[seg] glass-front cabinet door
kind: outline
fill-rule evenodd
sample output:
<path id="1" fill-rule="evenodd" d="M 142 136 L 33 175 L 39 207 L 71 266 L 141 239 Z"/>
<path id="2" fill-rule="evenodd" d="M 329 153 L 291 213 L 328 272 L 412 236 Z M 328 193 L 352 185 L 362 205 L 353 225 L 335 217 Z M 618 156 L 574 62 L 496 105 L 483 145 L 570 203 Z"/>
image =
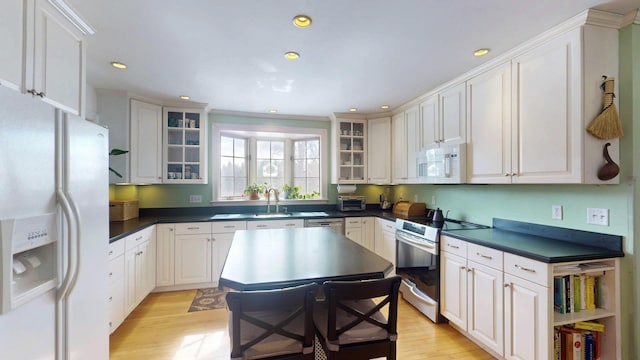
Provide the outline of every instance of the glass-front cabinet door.
<path id="1" fill-rule="evenodd" d="M 338 149 L 335 149 L 338 155 L 336 159 L 337 175 L 337 183 L 345 183 L 349 184 L 358 183 L 365 183 L 367 174 L 366 171 L 366 148 L 367 144 L 366 139 L 366 120 L 352 120 L 338 119 L 336 128 L 337 132 L 335 135 L 337 139 Z"/>
<path id="2" fill-rule="evenodd" d="M 207 183 L 206 154 L 206 118 L 204 110 L 195 109 L 164 108 L 164 154 L 163 183 L 191 183 L 200 184 Z"/>

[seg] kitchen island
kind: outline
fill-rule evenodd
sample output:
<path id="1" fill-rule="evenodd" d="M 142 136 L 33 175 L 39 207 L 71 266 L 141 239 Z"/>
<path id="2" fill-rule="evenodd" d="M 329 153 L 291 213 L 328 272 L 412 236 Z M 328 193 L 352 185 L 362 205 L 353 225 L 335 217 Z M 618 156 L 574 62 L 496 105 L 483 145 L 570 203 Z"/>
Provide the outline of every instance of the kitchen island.
<path id="1" fill-rule="evenodd" d="M 241 230 L 236 232 L 219 281 L 220 286 L 242 291 L 275 289 L 304 284 L 311 282 L 321 283 L 328 280 L 358 280 L 382 278 L 393 271 L 393 264 L 372 252 L 341 235 L 326 228 L 299 228 L 291 229 Z"/>

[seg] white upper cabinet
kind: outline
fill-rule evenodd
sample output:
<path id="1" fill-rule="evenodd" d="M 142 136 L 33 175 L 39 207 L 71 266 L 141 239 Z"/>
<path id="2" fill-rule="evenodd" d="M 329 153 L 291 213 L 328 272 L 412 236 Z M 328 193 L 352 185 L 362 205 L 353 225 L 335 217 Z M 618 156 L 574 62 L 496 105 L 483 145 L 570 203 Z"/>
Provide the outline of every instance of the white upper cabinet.
<path id="1" fill-rule="evenodd" d="M 206 130 L 207 126 L 205 110 L 200 109 L 164 108 L 163 122 L 164 133 L 163 140 L 164 144 L 163 151 L 163 183 L 177 183 L 206 184 L 208 180 L 206 144 Z"/>
<path id="2" fill-rule="evenodd" d="M 39 97 L 44 101 L 71 114 L 84 117 L 85 85 L 85 56 L 84 35 L 89 29 L 86 24 L 74 24 L 69 21 L 67 15 L 60 12 L 48 0 L 31 0 L 21 1 L 3 1 L 0 7 L 0 47 L 3 51 L 0 55 L 0 84 Z"/>
<path id="3" fill-rule="evenodd" d="M 408 177 L 407 172 L 407 139 L 405 115 L 404 112 L 394 115 L 392 118 L 392 147 L 391 151 L 392 155 L 392 183 L 405 183 Z"/>
<path id="4" fill-rule="evenodd" d="M 467 135 L 467 183 L 510 183 L 511 159 L 511 63 L 506 63 L 473 78 L 467 81 L 467 104 L 468 108 Z"/>
<path id="5" fill-rule="evenodd" d="M 421 147 L 421 129 L 419 115 L 419 106 L 415 106 L 405 111 L 405 116 L 406 148 L 407 153 L 406 160 L 407 163 L 406 168 L 407 183 L 415 183 L 417 180 L 417 154 Z"/>
<path id="6" fill-rule="evenodd" d="M 598 169 L 604 164 L 602 153 L 605 143 L 611 142 L 610 153 L 616 163 L 619 153 L 619 139 L 599 140 L 584 131 L 589 123 L 600 113 L 602 103 L 600 87 L 602 75 L 617 77 L 617 29 L 588 25 L 582 25 L 569 29 L 550 39 L 538 39 L 534 46 L 520 49 L 518 54 L 502 65 L 474 76 L 467 81 L 467 142 L 467 164 L 468 183 L 619 183 L 619 177 L 604 182 L 597 178 Z"/>
<path id="7" fill-rule="evenodd" d="M 368 143 L 376 145 L 369 146 L 367 152 L 367 157 L 369 160 L 367 165 L 368 183 L 379 184 L 388 184 L 391 180 L 391 156 L 390 152 L 391 146 L 391 118 L 387 117 L 372 119 L 367 120 L 367 129 Z"/>
<path id="8" fill-rule="evenodd" d="M 461 143 L 465 141 L 466 107 L 466 91 L 464 83 L 460 83 L 442 90 L 435 94 L 430 96 L 420 104 L 420 116 L 422 137 L 419 149 L 426 147 L 437 147 L 441 144 L 456 143 Z"/>
<path id="9" fill-rule="evenodd" d="M 367 120 L 361 119 L 332 118 L 332 183 L 343 184 L 362 184 L 367 183 L 367 154 L 368 150 L 367 141 Z"/>
<path id="10" fill-rule="evenodd" d="M 131 134 L 130 153 L 131 168 L 130 181 L 134 183 L 162 183 L 162 107 L 158 105 L 147 103 L 132 99 L 130 106 L 130 130 Z"/>
<path id="11" fill-rule="evenodd" d="M 24 1 L 0 1 L 0 32 L 3 36 L 0 36 L 0 68 L 0 85 L 20 91 L 22 87 L 23 61 L 23 50 L 24 26 L 23 22 L 24 18 Z"/>
<path id="12" fill-rule="evenodd" d="M 465 141 L 466 107 L 466 94 L 465 83 L 460 84 L 455 85 L 440 92 L 440 120 L 438 123 L 439 127 L 437 132 L 438 136 L 438 144 L 461 143 Z"/>

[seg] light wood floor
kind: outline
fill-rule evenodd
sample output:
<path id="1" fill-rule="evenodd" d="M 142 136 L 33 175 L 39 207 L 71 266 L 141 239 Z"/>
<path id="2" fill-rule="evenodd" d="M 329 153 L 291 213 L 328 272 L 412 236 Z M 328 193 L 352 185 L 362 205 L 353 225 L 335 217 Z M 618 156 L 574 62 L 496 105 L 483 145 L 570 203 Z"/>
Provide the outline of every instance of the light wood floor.
<path id="1" fill-rule="evenodd" d="M 229 359 L 229 341 L 227 327 L 227 309 L 192 312 L 188 313 L 188 309 L 195 294 L 195 290 L 183 291 L 150 294 L 128 317 L 124 322 L 110 337 L 110 359 L 115 360 L 121 359 L 132 360 L 152 359 L 182 360 L 203 359 L 212 360 Z M 399 308 L 397 358 L 401 360 L 432 359 L 436 360 L 451 359 L 461 360 L 474 359 L 494 359 L 447 324 L 434 324 L 402 299 Z"/>

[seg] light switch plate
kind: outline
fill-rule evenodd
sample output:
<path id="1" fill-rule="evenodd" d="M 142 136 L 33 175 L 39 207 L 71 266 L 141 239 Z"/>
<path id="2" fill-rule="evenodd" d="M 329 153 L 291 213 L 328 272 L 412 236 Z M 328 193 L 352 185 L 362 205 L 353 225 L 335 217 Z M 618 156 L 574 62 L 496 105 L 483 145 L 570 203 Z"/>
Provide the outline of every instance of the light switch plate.
<path id="1" fill-rule="evenodd" d="M 599 208 L 587 208 L 587 223 L 595 225 L 608 226 L 609 224 L 609 209 Z"/>
<path id="2" fill-rule="evenodd" d="M 202 195 L 190 195 L 189 200 L 190 203 L 201 203 L 202 201 Z"/>
<path id="3" fill-rule="evenodd" d="M 552 219 L 561 220 L 562 220 L 563 214 L 562 205 L 552 205 L 552 216 L 551 214 Z"/>

